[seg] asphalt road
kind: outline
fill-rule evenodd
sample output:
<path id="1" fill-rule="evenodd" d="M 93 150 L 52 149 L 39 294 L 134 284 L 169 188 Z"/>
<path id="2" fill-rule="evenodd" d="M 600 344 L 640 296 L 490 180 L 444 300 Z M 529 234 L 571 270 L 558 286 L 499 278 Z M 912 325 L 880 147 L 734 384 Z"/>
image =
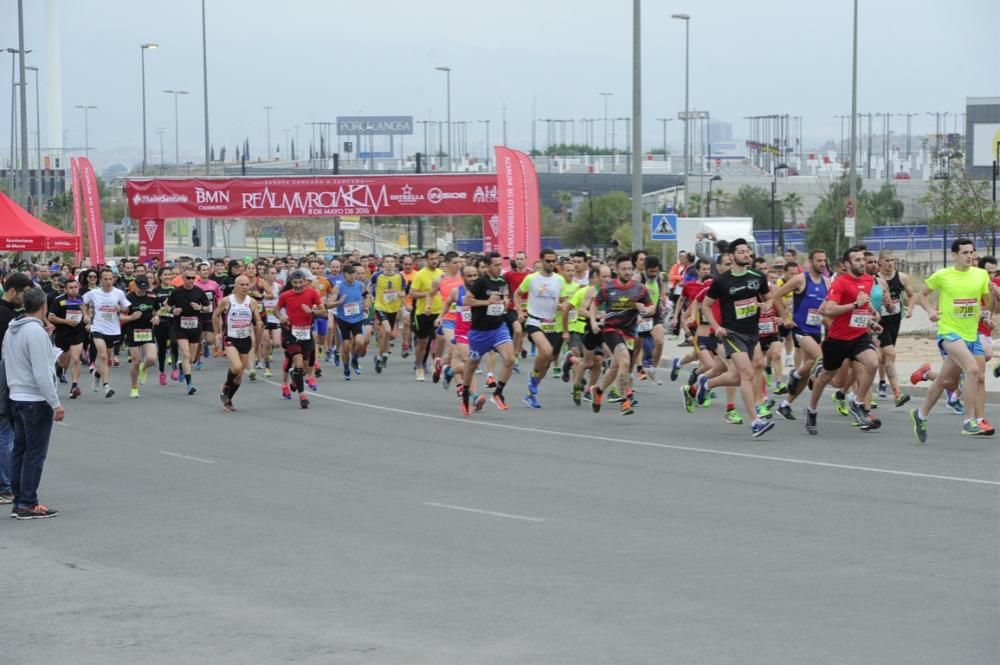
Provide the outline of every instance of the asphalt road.
<path id="1" fill-rule="evenodd" d="M 187 398 L 178 385 L 148 385 L 138 402 L 125 397 L 125 371 L 115 371 L 119 395 L 108 402 L 87 391 L 56 430 L 41 489 L 43 502 L 62 511 L 54 520 L 0 523 L 0 550 L 7 569 L 1 589 L 8 622 L 0 638 L 2 665 L 178 663 L 579 664 L 996 664 L 1000 659 L 1000 446 L 997 439 L 962 439 L 957 415 L 934 413 L 929 444 L 916 445 L 903 412 L 880 409 L 885 425 L 877 434 L 858 433 L 824 401 L 818 438 L 783 420 L 762 440 L 721 421 L 718 406 L 687 416 L 672 385 L 642 387 L 637 415 L 623 419 L 612 405 L 599 415 L 571 404 L 561 383 L 545 379 L 540 412 L 521 407 L 516 397 L 525 380 L 516 376 L 508 392 L 513 407 L 461 418 L 453 395 L 430 383 L 416 384 L 397 356 L 382 376 L 367 373 L 346 385 L 331 366 L 307 412 L 279 398 L 277 386 L 259 382 L 239 391 L 236 414 L 222 413 L 215 393 L 225 373 L 219 360 L 197 376 L 201 393 Z"/>

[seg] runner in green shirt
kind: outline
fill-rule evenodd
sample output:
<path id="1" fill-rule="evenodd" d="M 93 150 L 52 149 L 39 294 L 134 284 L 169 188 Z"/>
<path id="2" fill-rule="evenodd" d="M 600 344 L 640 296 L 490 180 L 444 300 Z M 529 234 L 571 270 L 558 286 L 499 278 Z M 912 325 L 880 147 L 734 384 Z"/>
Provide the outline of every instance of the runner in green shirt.
<path id="1" fill-rule="evenodd" d="M 972 405 L 973 416 L 964 421 L 960 434 L 972 436 L 993 436 L 995 429 L 985 420 L 983 411 L 978 405 L 978 392 L 984 389 L 985 355 L 978 337 L 978 325 L 982 304 L 992 310 L 996 307 L 997 286 L 991 284 L 987 272 L 975 266 L 976 250 L 972 239 L 961 238 L 954 241 L 951 248 L 954 263 L 952 267 L 941 269 L 928 278 L 917 298 L 918 303 L 928 312 L 930 320 L 938 323 L 938 346 L 943 357 L 943 364 L 921 407 L 911 411 L 915 435 L 922 444 L 927 440 L 927 417 L 944 390 L 956 390 L 964 372 L 966 405 Z M 937 308 L 930 304 L 928 297 L 933 290 L 939 293 Z"/>

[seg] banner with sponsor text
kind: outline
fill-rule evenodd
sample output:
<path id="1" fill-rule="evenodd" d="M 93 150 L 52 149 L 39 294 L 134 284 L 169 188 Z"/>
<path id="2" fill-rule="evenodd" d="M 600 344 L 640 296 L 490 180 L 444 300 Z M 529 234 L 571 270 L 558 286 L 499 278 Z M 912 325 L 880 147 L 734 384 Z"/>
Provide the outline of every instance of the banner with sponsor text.
<path id="1" fill-rule="evenodd" d="M 99 190 L 93 165 L 87 157 L 77 158 L 84 206 L 86 212 L 89 248 L 89 258 L 92 266 L 105 263 L 103 240 L 103 225 L 101 217 Z"/>
<path id="2" fill-rule="evenodd" d="M 529 264 L 538 258 L 540 250 L 540 207 L 537 174 L 529 157 L 525 153 L 502 146 L 496 146 L 497 182 L 497 192 L 499 211 L 498 241 L 501 247 L 500 254 L 513 257 L 516 252 L 524 251 L 528 258 Z"/>
<path id="3" fill-rule="evenodd" d="M 156 257 L 162 263 L 164 259 L 165 247 L 165 220 L 151 219 L 137 221 L 137 228 L 139 239 L 139 261 L 145 263 Z"/>
<path id="4" fill-rule="evenodd" d="M 75 265 L 80 266 L 83 259 L 83 248 L 84 244 L 82 230 L 81 209 L 81 181 L 78 162 L 75 157 L 70 159 L 71 167 L 71 183 L 74 229 L 74 234 L 79 240 L 79 246 L 74 255 Z"/>

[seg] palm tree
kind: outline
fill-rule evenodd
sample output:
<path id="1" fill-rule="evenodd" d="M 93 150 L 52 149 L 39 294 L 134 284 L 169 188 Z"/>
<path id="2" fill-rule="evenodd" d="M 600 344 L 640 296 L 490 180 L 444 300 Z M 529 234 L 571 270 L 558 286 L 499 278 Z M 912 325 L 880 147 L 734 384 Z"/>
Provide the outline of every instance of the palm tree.
<path id="1" fill-rule="evenodd" d="M 685 204 L 681 207 L 686 216 L 700 216 L 702 209 L 702 197 L 697 194 L 691 194 L 686 197 Z"/>
<path id="2" fill-rule="evenodd" d="M 722 216 L 724 208 L 728 213 L 728 208 L 731 202 L 731 195 L 724 191 L 718 190 L 713 193 L 712 200 L 716 207 L 715 214 L 717 216 Z"/>
<path id="3" fill-rule="evenodd" d="M 784 196 L 783 201 L 784 207 L 790 212 L 792 228 L 793 227 L 797 228 L 797 216 L 804 211 L 803 202 L 802 197 L 796 193 L 790 192 Z"/>

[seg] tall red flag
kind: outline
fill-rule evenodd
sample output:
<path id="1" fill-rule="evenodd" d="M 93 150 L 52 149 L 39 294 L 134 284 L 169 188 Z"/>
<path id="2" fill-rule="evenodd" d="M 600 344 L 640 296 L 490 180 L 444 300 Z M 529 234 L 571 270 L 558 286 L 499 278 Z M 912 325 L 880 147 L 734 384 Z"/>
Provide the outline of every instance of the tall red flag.
<path id="1" fill-rule="evenodd" d="M 498 145 L 495 149 L 497 166 L 499 215 L 500 219 L 498 240 L 502 248 L 501 253 L 512 258 L 517 251 L 525 251 L 530 265 L 538 258 L 540 250 L 540 208 L 537 175 L 529 156 L 522 152 Z"/>
<path id="2" fill-rule="evenodd" d="M 523 185 L 525 211 L 523 233 L 523 249 L 531 262 L 540 257 L 541 244 L 541 220 L 540 201 L 537 174 L 532 160 L 526 153 L 515 151 L 521 170 Z"/>
<path id="3" fill-rule="evenodd" d="M 80 178 L 82 182 L 82 190 L 87 220 L 89 244 L 89 257 L 92 265 L 104 264 L 105 260 L 103 242 L 103 225 L 101 217 L 99 191 L 95 173 L 90 161 L 85 157 L 77 159 L 80 169 Z"/>
<path id="4" fill-rule="evenodd" d="M 80 209 L 81 201 L 80 189 L 81 187 L 81 181 L 78 162 L 75 157 L 70 159 L 71 169 L 71 181 L 74 229 L 74 234 L 79 240 L 79 247 L 75 253 L 75 264 L 78 268 L 82 263 L 83 257 L 83 248 L 84 244 L 83 239 L 81 213 Z"/>

